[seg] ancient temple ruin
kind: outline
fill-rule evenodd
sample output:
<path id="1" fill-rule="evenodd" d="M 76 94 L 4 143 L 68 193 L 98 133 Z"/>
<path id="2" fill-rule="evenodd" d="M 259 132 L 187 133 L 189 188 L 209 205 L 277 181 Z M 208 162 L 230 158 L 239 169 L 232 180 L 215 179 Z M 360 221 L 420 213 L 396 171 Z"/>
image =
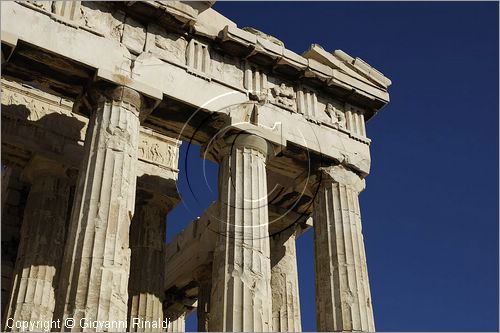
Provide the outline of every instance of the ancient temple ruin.
<path id="1" fill-rule="evenodd" d="M 15 1 L 1 3 L 2 250 L 2 329 L 17 330 L 13 322 L 62 321 L 67 325 L 58 330 L 88 330 L 123 331 L 123 327 L 95 327 L 88 323 L 121 322 L 131 331 L 162 331 L 142 324 L 168 320 L 167 331 L 183 331 L 185 316 L 196 309 L 199 331 L 302 331 L 295 241 L 306 229 L 314 228 L 317 329 L 321 331 L 371 331 L 375 329 L 358 199 L 370 170 L 370 142 L 364 125 L 389 101 L 389 79 L 361 59 L 314 44 L 300 56 L 287 48 L 280 40 L 251 28 L 243 28 L 212 9 L 213 1 L 185 2 L 150 1 L 102 2 Z M 170 243 L 165 242 L 166 215 L 181 200 L 177 191 L 179 146 L 185 140 L 202 147 L 202 156 L 219 164 L 218 200 Z"/>

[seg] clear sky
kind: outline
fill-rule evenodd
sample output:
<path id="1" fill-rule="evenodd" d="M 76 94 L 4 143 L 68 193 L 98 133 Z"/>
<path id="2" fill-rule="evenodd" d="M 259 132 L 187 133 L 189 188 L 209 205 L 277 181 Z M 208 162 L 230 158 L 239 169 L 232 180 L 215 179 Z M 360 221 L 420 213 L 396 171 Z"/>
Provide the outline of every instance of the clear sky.
<path id="1" fill-rule="evenodd" d="M 342 2 L 217 2 L 214 8 L 237 23 L 239 27 L 251 26 L 279 38 L 290 49 L 301 55 L 312 43 L 318 43 L 326 50 L 342 49 L 350 55 L 360 57 L 390 78 L 394 84 L 390 87 L 391 103 L 367 124 L 368 135 L 371 139 L 372 168 L 367 180 L 367 189 L 360 195 L 362 218 L 376 326 L 378 331 L 498 331 L 498 265 L 499 231 L 498 162 L 499 84 L 498 3 L 490 2 L 390 2 L 378 3 Z M 187 145 L 183 144 L 181 151 L 182 155 L 179 186 L 185 205 L 181 204 L 168 216 L 167 238 L 171 239 L 191 220 L 202 213 L 218 195 L 203 186 L 202 164 L 197 147 L 191 146 L 186 161 Z M 315 331 L 314 280 L 312 229 L 299 239 L 297 246 L 303 331 Z M 206 163 L 207 178 L 213 190 L 217 188 L 217 165 Z M 189 316 L 187 330 L 196 330 L 195 316 Z M 186 174 L 194 188 L 195 196 L 188 191 Z"/>

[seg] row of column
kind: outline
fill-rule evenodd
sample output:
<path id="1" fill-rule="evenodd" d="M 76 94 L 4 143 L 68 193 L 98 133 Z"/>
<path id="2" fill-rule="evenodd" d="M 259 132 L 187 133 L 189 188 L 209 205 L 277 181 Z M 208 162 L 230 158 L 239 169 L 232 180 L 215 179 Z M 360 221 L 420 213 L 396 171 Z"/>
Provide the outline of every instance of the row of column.
<path id="1" fill-rule="evenodd" d="M 62 331 L 89 329 L 79 326 L 83 322 L 121 322 L 131 330 L 144 331 L 156 329 L 133 325 L 131 317 L 151 321 L 163 318 L 162 300 L 163 262 L 162 248 L 165 237 L 164 218 L 169 208 L 161 196 L 145 192 L 136 196 L 136 175 L 138 139 L 143 98 L 134 90 L 122 86 L 95 93 L 95 109 L 89 122 L 82 165 L 75 189 L 73 207 L 69 209 L 71 180 L 62 166 L 45 159 L 35 159 L 25 172 L 31 187 L 27 203 L 9 307 L 5 318 L 30 321 L 74 318 L 74 327 L 61 327 Z M 266 164 L 269 154 L 269 145 L 264 138 L 248 134 L 227 136 L 215 151 L 219 165 L 219 234 L 210 275 L 200 273 L 199 330 L 216 331 L 300 331 L 300 309 L 295 248 L 295 231 L 291 229 L 269 238 Z M 373 331 L 374 327 L 359 210 L 358 195 L 365 183 L 356 174 L 340 166 L 322 170 L 323 177 L 314 204 L 317 329 L 321 331 Z M 184 325 L 181 319 L 169 330 L 182 330 Z M 122 331 L 123 326 L 107 329 Z"/>
<path id="2" fill-rule="evenodd" d="M 89 123 L 85 143 L 85 151 L 74 194 L 73 207 L 69 207 L 71 180 L 63 166 L 51 160 L 35 157 L 25 169 L 24 176 L 31 186 L 25 210 L 9 303 L 3 319 L 3 328 L 9 330 L 20 330 L 24 328 L 12 326 L 14 322 L 29 322 L 34 323 L 59 319 L 64 324 L 69 317 L 75 320 L 69 322 L 72 327 L 60 325 L 61 331 L 103 330 L 97 327 L 81 327 L 82 323 L 90 325 L 95 321 L 120 323 L 109 330 L 120 331 L 127 327 L 127 317 L 141 317 L 145 319 L 162 317 L 162 279 L 157 277 L 163 273 L 162 249 L 165 238 L 164 218 L 168 208 L 163 200 L 146 195 L 136 201 L 136 176 L 138 141 L 143 98 L 138 92 L 125 87 L 114 87 L 92 92 L 95 107 Z M 27 329 L 38 331 L 47 328 L 36 326 Z M 134 214 L 134 208 L 138 206 L 138 213 Z"/>
<path id="3" fill-rule="evenodd" d="M 270 238 L 268 230 L 268 215 L 266 163 L 269 153 L 269 145 L 263 138 L 246 134 L 228 136 L 217 150 L 219 166 L 219 236 L 214 254 L 209 325 L 210 331 L 301 331 L 300 310 L 294 228 L 286 230 Z M 317 331 L 375 331 L 361 225 L 358 195 L 364 188 L 364 181 L 353 172 L 341 166 L 320 169 L 320 180 L 317 194 L 314 201 L 314 214 Z"/>

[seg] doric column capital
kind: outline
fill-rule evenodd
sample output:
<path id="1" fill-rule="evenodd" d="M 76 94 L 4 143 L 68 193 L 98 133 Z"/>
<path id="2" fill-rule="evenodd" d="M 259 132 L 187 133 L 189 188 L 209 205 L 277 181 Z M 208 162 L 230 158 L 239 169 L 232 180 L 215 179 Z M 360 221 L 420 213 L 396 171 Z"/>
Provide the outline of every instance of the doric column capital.
<path id="1" fill-rule="evenodd" d="M 266 156 L 267 156 L 269 148 L 268 143 L 265 139 L 256 135 L 252 134 L 241 133 L 237 134 L 231 135 L 225 138 L 225 143 L 226 153 L 230 154 L 234 148 L 249 148 L 254 149 L 259 151 Z"/>
<path id="2" fill-rule="evenodd" d="M 66 172 L 66 167 L 60 163 L 48 158 L 39 155 L 35 155 L 30 161 L 24 170 L 22 176 L 24 180 L 32 184 L 37 178 L 45 176 L 52 176 L 65 179 L 69 179 Z"/>
<path id="3" fill-rule="evenodd" d="M 152 110 L 145 97 L 137 91 L 131 88 L 124 86 L 107 86 L 105 87 L 95 86 L 90 89 L 90 96 L 93 103 L 113 102 L 130 111 L 135 112 L 141 121 L 152 111 Z"/>
<path id="4" fill-rule="evenodd" d="M 358 193 L 364 190 L 365 186 L 365 180 L 363 179 L 351 170 L 341 165 L 334 165 L 336 166 L 323 167 L 319 168 L 321 174 L 320 178 L 322 182 L 328 182 L 330 181 L 342 184 L 352 188 Z"/>
<path id="5" fill-rule="evenodd" d="M 220 163 L 225 156 L 231 155 L 234 150 L 240 148 L 245 148 L 254 149 L 262 153 L 267 159 L 268 155 L 272 148 L 269 142 L 260 136 L 254 134 L 242 133 L 233 134 L 212 140 L 205 146 L 202 153 L 204 158 L 214 160 Z"/>

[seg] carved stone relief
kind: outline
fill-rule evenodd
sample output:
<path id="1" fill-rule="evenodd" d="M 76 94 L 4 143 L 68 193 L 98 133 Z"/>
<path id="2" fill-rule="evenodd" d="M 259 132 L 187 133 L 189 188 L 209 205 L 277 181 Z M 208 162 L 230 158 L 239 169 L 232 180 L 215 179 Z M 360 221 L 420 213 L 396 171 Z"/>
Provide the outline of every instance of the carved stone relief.
<path id="1" fill-rule="evenodd" d="M 159 57 L 160 59 L 184 66 L 186 65 L 186 50 L 188 43 L 185 38 L 179 35 L 168 32 L 156 24 L 149 24 L 148 29 L 148 41 L 146 47 L 146 51 L 148 51 Z"/>
<path id="2" fill-rule="evenodd" d="M 346 118 L 344 112 L 338 109 L 334 106 L 332 104 L 328 103 L 326 106 L 325 111 L 327 115 L 328 115 L 330 119 L 330 123 L 335 127 L 339 128 L 346 129 Z"/>
<path id="3" fill-rule="evenodd" d="M 65 101 L 60 99 L 52 100 L 45 100 L 41 98 L 33 98 L 26 95 L 24 91 L 16 91 L 16 88 L 6 85 L 5 81 L 2 81 L 2 90 L 1 103 L 4 107 L 2 110 L 3 115 L 13 119 L 22 119 L 30 121 L 40 127 L 45 127 L 49 129 L 56 127 L 58 132 L 69 138 L 77 140 L 83 140 L 85 135 L 87 120 L 85 117 L 75 114 L 70 111 L 69 101 Z"/>
<path id="4" fill-rule="evenodd" d="M 218 52 L 211 50 L 211 69 L 210 73 L 213 78 L 228 84 L 234 87 L 241 89 L 243 88 L 244 76 L 244 72 L 241 65 L 240 61 L 232 57 L 226 56 Z"/>
<path id="5" fill-rule="evenodd" d="M 144 25 L 136 20 L 130 17 L 126 17 L 123 32 L 122 42 L 127 48 L 133 52 L 138 54 L 142 52 L 144 48 L 146 40 L 146 30 Z"/>
<path id="6" fill-rule="evenodd" d="M 98 2 L 86 1 L 81 4 L 82 17 L 84 26 L 104 36 L 120 42 L 123 34 L 124 24 L 126 13 L 120 10 L 116 10 L 104 2 Z"/>
<path id="7" fill-rule="evenodd" d="M 161 140 L 160 137 L 157 137 L 149 133 L 143 133 L 143 137 L 141 139 L 139 143 L 138 152 L 138 158 L 149 162 L 158 165 L 175 170 L 177 170 L 178 144 L 173 140 L 170 142 L 165 140 Z"/>
<path id="8" fill-rule="evenodd" d="M 271 97 L 270 102 L 274 104 L 282 107 L 291 111 L 296 112 L 297 110 L 295 91 L 294 91 L 293 87 L 288 86 L 284 83 L 279 84 L 281 85 L 277 85 L 271 88 Z"/>

